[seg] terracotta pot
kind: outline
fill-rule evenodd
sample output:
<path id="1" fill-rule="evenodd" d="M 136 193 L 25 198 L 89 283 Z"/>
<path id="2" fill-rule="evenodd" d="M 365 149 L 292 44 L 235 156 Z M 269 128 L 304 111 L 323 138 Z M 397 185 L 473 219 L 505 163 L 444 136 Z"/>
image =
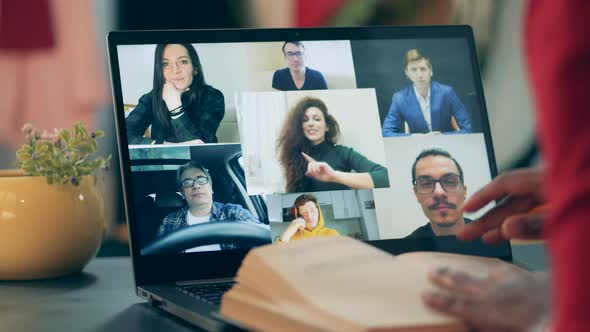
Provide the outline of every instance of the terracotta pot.
<path id="1" fill-rule="evenodd" d="M 44 177 L 23 176 L 19 171 L 0 171 L 0 280 L 17 280 L 49 278 L 80 271 L 95 255 L 100 245 L 105 226 L 104 200 L 91 177 L 82 177 L 79 186 L 55 184 L 49 185 Z"/>

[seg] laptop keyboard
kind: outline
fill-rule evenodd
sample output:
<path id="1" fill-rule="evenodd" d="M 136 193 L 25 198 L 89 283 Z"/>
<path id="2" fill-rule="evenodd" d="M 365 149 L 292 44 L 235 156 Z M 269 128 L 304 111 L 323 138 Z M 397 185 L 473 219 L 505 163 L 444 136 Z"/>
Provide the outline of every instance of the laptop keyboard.
<path id="1" fill-rule="evenodd" d="M 224 282 L 208 283 L 200 284 L 179 286 L 180 289 L 187 294 L 193 296 L 211 304 L 215 306 L 219 306 L 221 304 L 221 300 L 223 293 L 230 289 L 234 283 L 233 281 L 228 281 Z"/>

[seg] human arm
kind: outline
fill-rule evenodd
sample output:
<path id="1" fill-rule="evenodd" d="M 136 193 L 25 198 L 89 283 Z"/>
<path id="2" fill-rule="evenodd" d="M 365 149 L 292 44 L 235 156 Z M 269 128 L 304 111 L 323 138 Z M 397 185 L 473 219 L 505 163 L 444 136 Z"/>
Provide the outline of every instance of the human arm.
<path id="1" fill-rule="evenodd" d="M 284 78 L 282 77 L 285 75 L 281 75 L 281 70 L 277 70 L 273 73 L 272 82 L 272 86 L 273 90 L 278 91 L 284 91 L 283 82 Z"/>
<path id="2" fill-rule="evenodd" d="M 203 140 L 199 139 L 193 139 L 195 140 L 184 141 L 179 144 L 192 144 L 196 145 L 205 144 L 205 143 Z M 164 141 L 163 144 L 172 145 L 178 144 L 180 143 L 170 142 Z"/>
<path id="3" fill-rule="evenodd" d="M 160 226 L 157 231 L 156 239 L 164 236 L 187 225 L 186 222 L 186 209 L 181 209 L 171 213 L 164 217 Z"/>
<path id="4" fill-rule="evenodd" d="M 304 229 L 306 224 L 304 219 L 300 218 L 297 218 L 292 221 L 282 234 L 280 238 L 280 242 L 288 242 L 297 231 Z"/>
<path id="5" fill-rule="evenodd" d="M 543 331 L 550 319 L 550 296 L 549 277 L 543 273 L 532 273 L 504 266 L 495 268 L 486 278 L 476 278 L 464 273 L 441 268 L 430 273 L 429 278 L 432 283 L 440 288 L 440 290 L 424 292 L 423 297 L 424 303 L 430 308 L 443 313 L 460 318 L 477 331 Z"/>
<path id="6" fill-rule="evenodd" d="M 348 173 L 351 174 L 367 174 L 371 179 L 373 184 L 373 188 L 384 188 L 389 187 L 389 177 L 387 168 L 370 160 L 366 157 L 353 149 L 353 148 L 341 146 L 339 147 L 345 156 L 349 167 L 357 173 Z"/>
<path id="7" fill-rule="evenodd" d="M 315 160 L 308 155 L 302 152 L 303 156 L 308 163 L 308 166 L 305 175 L 313 178 L 319 181 L 338 183 L 346 186 L 352 189 L 371 189 L 375 187 L 371 176 L 367 173 L 357 173 L 338 171 L 334 170 L 328 163 Z"/>
<path id="8" fill-rule="evenodd" d="M 156 238 L 159 238 L 167 234 L 167 230 L 166 232 L 167 227 L 166 218 L 165 218 L 162 223 L 159 227 L 156 234 Z"/>
<path id="9" fill-rule="evenodd" d="M 341 184 L 353 189 L 371 189 L 377 187 L 385 187 L 389 185 L 387 170 L 383 167 L 370 161 L 365 157 L 361 155 L 349 148 L 342 148 L 342 150 L 347 155 L 343 156 L 350 168 L 355 170 L 355 172 L 347 172 L 335 170 L 327 163 L 322 161 L 317 161 L 305 153 L 301 153 L 308 163 L 306 175 L 322 182 L 332 182 Z"/>
<path id="10" fill-rule="evenodd" d="M 392 101 L 388 113 L 383 122 L 382 129 L 382 137 L 407 136 L 405 132 L 403 115 L 401 113 L 401 108 L 397 99 L 396 94 L 393 94 Z"/>
<path id="11" fill-rule="evenodd" d="M 317 86 L 313 88 L 320 89 L 328 89 L 327 81 L 322 73 L 318 71 L 316 71 L 317 75 Z"/>
<path id="12" fill-rule="evenodd" d="M 224 215 L 226 215 L 226 219 L 230 221 L 236 221 L 250 223 L 260 225 L 266 225 L 259 221 L 258 217 L 254 216 L 250 211 L 239 204 L 228 203 L 224 204 L 218 203 L 214 203 L 217 207 L 222 210 Z"/>
<path id="13" fill-rule="evenodd" d="M 277 89 L 277 72 L 276 70 L 273 74 L 271 86 L 274 89 L 272 90 L 277 90 L 277 91 L 280 89 Z"/>
<path id="14" fill-rule="evenodd" d="M 211 87 L 205 87 L 200 105 L 200 116 L 198 120 L 195 124 L 202 136 L 201 139 L 206 143 L 217 143 L 216 133 L 222 119 L 224 118 L 225 110 L 224 95 L 218 90 Z"/>
<path id="15" fill-rule="evenodd" d="M 175 84 L 169 82 L 165 82 L 162 89 L 162 99 L 167 106 L 168 110 L 172 110 L 177 109 L 183 105 L 181 99 L 182 93 L 189 90 L 189 88 L 182 90 L 177 88 Z"/>
<path id="16" fill-rule="evenodd" d="M 152 94 L 148 93 L 140 97 L 137 105 L 129 114 L 126 119 L 126 127 L 127 139 L 129 144 L 151 144 L 155 141 L 153 139 L 144 137 L 145 130 L 153 123 L 152 98 Z"/>
<path id="17" fill-rule="evenodd" d="M 453 89 L 451 88 L 448 94 L 449 101 L 451 109 L 451 113 L 455 119 L 459 128 L 458 133 L 472 133 L 471 119 L 464 105 Z"/>

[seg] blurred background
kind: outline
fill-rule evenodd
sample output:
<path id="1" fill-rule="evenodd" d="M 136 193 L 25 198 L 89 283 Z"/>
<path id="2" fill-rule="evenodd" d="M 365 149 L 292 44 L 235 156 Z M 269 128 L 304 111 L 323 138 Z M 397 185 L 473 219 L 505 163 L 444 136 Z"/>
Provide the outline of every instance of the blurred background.
<path id="1" fill-rule="evenodd" d="M 41 129 L 69 127 L 76 121 L 82 121 L 90 127 L 105 131 L 105 137 L 100 143 L 101 155 L 113 154 L 113 165 L 102 184 L 110 223 L 99 256 L 128 255 L 127 238 L 119 173 L 112 101 L 110 89 L 105 36 L 111 30 L 125 30 L 284 27 L 432 25 L 469 24 L 474 29 L 492 135 L 498 167 L 500 171 L 539 163 L 531 104 L 522 53 L 521 33 L 523 0 L 226 0 L 204 1 L 178 0 L 84 0 L 78 1 L 56 0 L 0 0 L 0 113 L 0 169 L 15 168 L 15 150 L 25 141 L 20 129 L 26 121 Z"/>

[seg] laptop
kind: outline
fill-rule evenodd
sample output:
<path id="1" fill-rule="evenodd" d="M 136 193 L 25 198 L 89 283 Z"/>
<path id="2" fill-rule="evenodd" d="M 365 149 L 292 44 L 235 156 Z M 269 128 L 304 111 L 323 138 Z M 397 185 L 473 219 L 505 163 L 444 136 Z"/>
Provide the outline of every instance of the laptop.
<path id="1" fill-rule="evenodd" d="M 497 170 L 472 31 L 468 26 L 441 26 L 433 27 L 400 27 L 171 31 L 122 31 L 107 34 L 124 197 L 137 295 L 160 308 L 210 331 L 240 327 L 220 316 L 218 309 L 222 293 L 229 288 L 242 260 L 250 248 L 316 236 L 341 235 L 354 237 L 395 254 L 419 250 L 444 251 L 511 259 L 509 243 L 487 246 L 478 241 L 463 243 L 452 235 L 483 212 L 467 215 L 461 209 L 464 200 L 496 176 Z"/>

